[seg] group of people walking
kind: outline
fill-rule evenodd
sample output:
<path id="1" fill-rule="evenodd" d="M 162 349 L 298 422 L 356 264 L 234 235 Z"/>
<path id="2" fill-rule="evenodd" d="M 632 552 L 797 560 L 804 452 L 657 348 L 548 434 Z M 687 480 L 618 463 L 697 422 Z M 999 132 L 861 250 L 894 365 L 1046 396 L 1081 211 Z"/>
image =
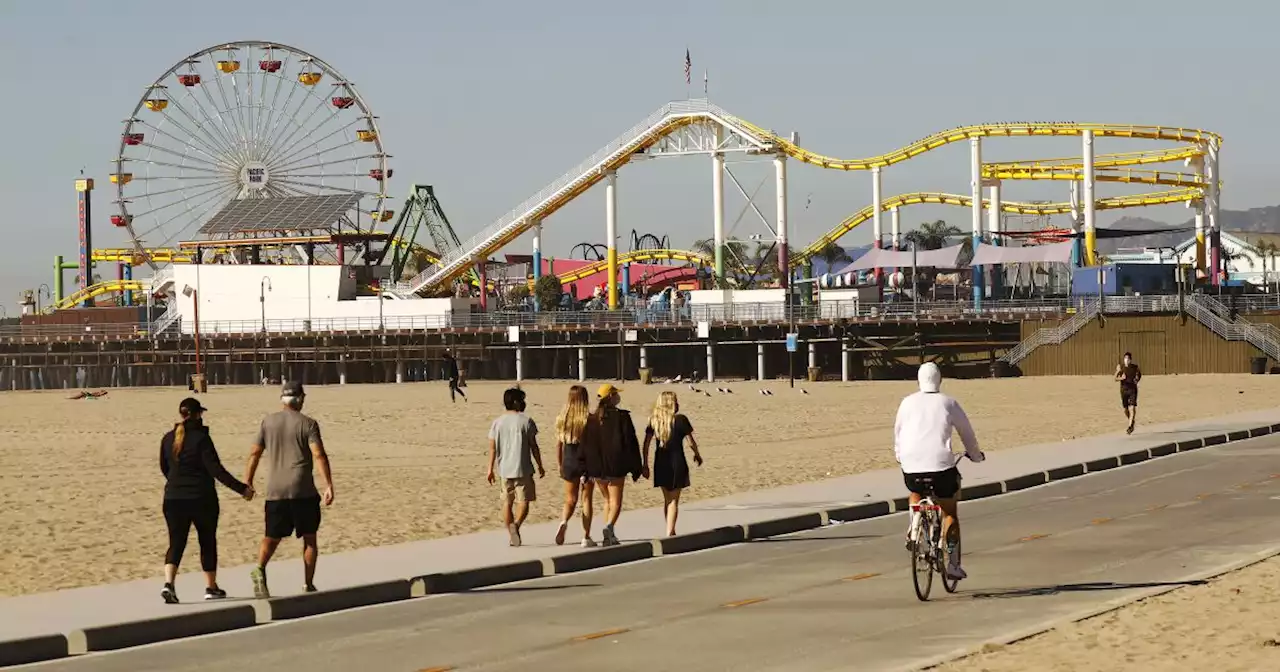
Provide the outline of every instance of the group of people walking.
<path id="1" fill-rule="evenodd" d="M 675 535 L 680 493 L 691 484 L 684 446 L 687 441 L 698 466 L 704 463 L 689 419 L 680 412 L 676 393 L 664 390 L 654 405 L 640 443 L 631 413 L 621 408 L 621 389 L 606 383 L 597 389 L 595 409 L 590 408 L 587 388 L 580 385 L 570 387 L 566 403 L 555 419 L 554 436 L 559 477 L 563 481 L 564 499 L 562 515 L 554 543 L 563 545 L 569 523 L 578 506 L 582 504 L 583 547 L 597 546 L 592 537 L 595 492 L 599 489 L 605 503 L 605 524 L 601 532 L 602 543 L 608 547 L 619 543 L 615 528 L 621 513 L 626 480 L 649 478 L 663 491 L 667 536 Z M 539 479 L 545 476 L 536 423 L 525 412 L 527 395 L 517 387 L 504 391 L 504 413 L 494 420 L 489 433 L 489 463 L 487 479 L 491 484 L 501 482 L 502 517 L 512 546 L 522 545 L 521 528 L 536 497 L 535 468 Z M 652 463 L 649 448 L 655 446 Z"/>
<path id="2" fill-rule="evenodd" d="M 191 528 L 195 527 L 200 548 L 201 566 L 206 578 L 205 600 L 223 599 L 227 596 L 217 583 L 217 528 L 220 510 L 214 483 L 216 479 L 249 502 L 258 494 L 253 486 L 259 463 L 265 458 L 267 469 L 264 514 L 264 535 L 260 544 L 257 564 L 250 573 L 256 598 L 270 597 L 265 568 L 284 538 L 295 535 L 303 541 L 304 592 L 315 592 L 314 579 L 318 556 L 317 532 L 321 521 L 321 508 L 334 502 L 332 477 L 318 422 L 301 412 L 306 395 L 300 382 L 287 382 L 281 390 L 281 410 L 264 417 L 250 453 L 243 483 L 224 468 L 203 417 L 207 410 L 198 399 L 188 398 L 179 403 L 180 422 L 161 439 L 159 467 L 165 478 L 163 509 L 169 542 L 165 557 L 162 599 L 171 605 L 179 602 L 175 581 Z M 314 471 L 318 467 L 325 488 L 322 493 L 315 485 Z"/>

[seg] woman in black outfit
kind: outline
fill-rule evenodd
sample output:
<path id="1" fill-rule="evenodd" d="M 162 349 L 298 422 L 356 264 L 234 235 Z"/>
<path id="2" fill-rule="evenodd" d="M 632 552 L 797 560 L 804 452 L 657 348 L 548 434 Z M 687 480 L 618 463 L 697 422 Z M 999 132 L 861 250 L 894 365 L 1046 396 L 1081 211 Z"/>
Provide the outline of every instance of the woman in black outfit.
<path id="1" fill-rule="evenodd" d="M 195 525 L 200 547 L 201 565 L 206 577 L 205 600 L 226 598 L 226 593 L 218 587 L 216 579 L 217 562 L 216 531 L 220 508 L 213 482 L 215 478 L 247 500 L 252 499 L 254 493 L 251 487 L 233 477 L 222 465 L 202 416 L 206 410 L 196 398 L 186 398 L 179 405 L 181 421 L 162 438 L 160 453 L 160 470 L 166 478 L 163 507 L 168 533 L 169 544 L 165 560 L 165 583 L 161 593 L 166 603 L 175 604 L 179 602 L 174 584 L 191 526 Z"/>
<path id="2" fill-rule="evenodd" d="M 621 390 L 610 384 L 603 384 L 598 391 L 598 404 L 588 421 L 582 452 L 588 477 L 593 479 L 606 500 L 606 524 L 602 530 L 603 546 L 614 546 L 620 543 L 614 529 L 622 509 L 625 480 L 629 474 L 634 482 L 641 477 L 640 446 L 633 421 L 629 412 L 619 408 Z"/>
<path id="3" fill-rule="evenodd" d="M 694 461 L 699 467 L 704 463 L 690 422 L 686 416 L 680 413 L 677 395 L 671 391 L 663 391 L 655 404 L 645 431 L 642 473 L 646 478 L 650 476 L 649 447 L 656 440 L 652 477 L 655 487 L 661 488 L 664 498 L 664 511 L 667 525 L 666 536 L 675 536 L 681 491 L 690 486 L 689 468 L 684 449 L 686 439 L 693 454 Z"/>

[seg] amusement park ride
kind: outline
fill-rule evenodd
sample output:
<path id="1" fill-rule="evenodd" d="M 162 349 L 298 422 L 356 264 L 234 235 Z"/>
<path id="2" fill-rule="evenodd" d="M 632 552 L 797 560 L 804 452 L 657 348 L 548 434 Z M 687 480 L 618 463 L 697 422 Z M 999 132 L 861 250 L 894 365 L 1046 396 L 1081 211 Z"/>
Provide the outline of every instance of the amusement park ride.
<path id="1" fill-rule="evenodd" d="M 1220 135 L 1207 131 L 1174 127 L 1054 122 L 1013 122 L 966 126 L 936 133 L 882 155 L 844 160 L 804 149 L 793 132 L 788 138 L 734 116 L 705 100 L 673 101 L 465 242 L 456 235 L 431 186 L 415 184 L 397 212 L 388 189 L 393 173 L 375 114 L 350 80 L 317 56 L 279 43 L 240 41 L 203 49 L 177 62 L 147 86 L 123 125 L 113 173 L 110 224 L 130 240 L 127 248 L 94 248 L 91 221 L 92 179 L 78 179 L 80 248 L 76 264 L 55 260 L 55 310 L 92 305 L 96 297 L 116 293 L 122 302 L 179 295 L 174 269 L 191 265 L 239 266 L 257 285 L 258 277 L 279 266 L 339 266 L 364 294 L 395 300 L 456 295 L 458 282 L 489 287 L 489 258 L 527 232 L 533 232 L 533 281 L 543 274 L 541 231 L 547 218 L 597 184 L 605 183 L 605 245 L 578 245 L 597 259 L 558 276 L 565 283 L 605 271 L 609 308 L 617 308 L 620 264 L 672 260 L 711 269 L 717 279 L 727 277 L 724 196 L 725 155 L 771 158 L 775 169 L 776 213 L 769 227 L 778 252 L 778 284 L 786 289 L 793 271 L 861 224 L 871 221 L 873 246 L 900 249 L 903 243 L 898 211 L 908 205 L 931 203 L 970 208 L 973 241 L 1002 245 L 1001 214 L 1072 214 L 1073 228 L 1045 231 L 1039 241 L 1077 239 L 1077 264 L 1096 266 L 1097 210 L 1180 203 L 1195 208 L 1197 268 L 1216 284 Z M 712 157 L 714 254 L 671 249 L 668 241 L 633 235 L 632 251 L 620 254 L 616 247 L 618 171 L 628 163 L 691 155 Z M 831 170 L 870 172 L 870 205 L 849 216 L 808 246 L 792 250 L 788 233 L 787 159 Z M 883 196 L 881 186 L 886 168 L 957 141 L 970 144 L 970 194 L 918 193 Z M 995 163 L 981 160 L 984 138 L 1074 136 L 1083 140 L 1080 157 Z M 1057 180 L 1072 182 L 1074 199 L 1060 203 L 1025 203 L 1002 199 L 1004 181 Z M 1179 143 L 1175 148 L 1095 155 L 1096 138 L 1135 138 Z M 1094 196 L 1097 181 L 1168 187 L 1160 191 L 1108 198 Z M 116 279 L 94 282 L 94 263 L 117 263 Z M 61 279 L 65 268 L 78 270 L 79 289 L 64 296 Z M 982 267 L 973 267 L 974 302 L 983 300 Z M 133 280 L 134 267 L 149 266 L 151 279 Z M 1182 162 L 1186 172 L 1150 168 Z M 883 213 L 890 214 L 890 231 L 884 233 Z M 308 285 L 308 317 L 315 302 Z M 424 228 L 430 242 L 417 242 Z"/>

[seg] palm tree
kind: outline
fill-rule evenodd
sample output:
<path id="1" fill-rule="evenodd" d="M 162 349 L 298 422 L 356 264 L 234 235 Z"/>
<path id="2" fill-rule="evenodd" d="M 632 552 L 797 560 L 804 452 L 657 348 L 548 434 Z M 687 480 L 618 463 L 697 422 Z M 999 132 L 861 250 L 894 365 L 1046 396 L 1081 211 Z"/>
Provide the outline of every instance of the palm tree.
<path id="1" fill-rule="evenodd" d="M 747 256 L 747 249 L 743 243 L 733 241 L 724 243 L 726 270 L 731 273 L 740 272 L 744 269 L 744 261 Z M 715 258 L 715 248 L 714 239 L 701 239 L 694 242 L 691 250 L 710 258 Z"/>
<path id="2" fill-rule="evenodd" d="M 1276 270 L 1274 263 L 1276 254 L 1280 252 L 1280 247 L 1268 240 L 1263 240 L 1251 246 L 1252 251 L 1260 257 L 1262 265 L 1263 275 L 1263 286 L 1267 288 L 1267 283 L 1268 279 L 1267 275 L 1269 270 L 1273 272 Z"/>
<path id="3" fill-rule="evenodd" d="M 843 263 L 851 262 L 852 258 L 848 254 L 845 249 L 833 241 L 826 244 L 815 256 L 825 262 L 827 270 L 829 273 L 834 271 L 836 265 Z"/>
<path id="4" fill-rule="evenodd" d="M 907 233 L 904 238 L 907 241 L 919 246 L 920 249 L 927 250 L 941 249 L 946 246 L 950 239 L 962 234 L 962 230 L 945 222 L 945 220 L 936 220 L 932 222 L 925 222 L 916 229 Z"/>

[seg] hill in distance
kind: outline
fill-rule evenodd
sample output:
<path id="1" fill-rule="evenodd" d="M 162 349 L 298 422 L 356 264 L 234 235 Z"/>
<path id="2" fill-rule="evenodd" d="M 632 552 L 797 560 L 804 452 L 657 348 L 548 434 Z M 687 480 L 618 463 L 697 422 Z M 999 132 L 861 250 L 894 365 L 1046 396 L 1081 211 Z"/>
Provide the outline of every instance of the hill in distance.
<path id="1" fill-rule="evenodd" d="M 1232 210 L 1224 209 L 1220 211 L 1221 229 L 1225 232 L 1280 233 L 1280 206 L 1267 206 L 1245 210 Z M 1098 240 L 1099 251 L 1104 254 L 1116 253 L 1117 248 L 1166 247 L 1181 244 L 1192 236 L 1188 231 L 1145 235 L 1129 238 L 1107 239 Z M 1142 217 L 1125 216 L 1105 228 L 1116 230 L 1138 230 L 1174 227 L 1184 227 L 1189 229 L 1194 226 L 1194 216 L 1178 224 L 1171 224 Z"/>

